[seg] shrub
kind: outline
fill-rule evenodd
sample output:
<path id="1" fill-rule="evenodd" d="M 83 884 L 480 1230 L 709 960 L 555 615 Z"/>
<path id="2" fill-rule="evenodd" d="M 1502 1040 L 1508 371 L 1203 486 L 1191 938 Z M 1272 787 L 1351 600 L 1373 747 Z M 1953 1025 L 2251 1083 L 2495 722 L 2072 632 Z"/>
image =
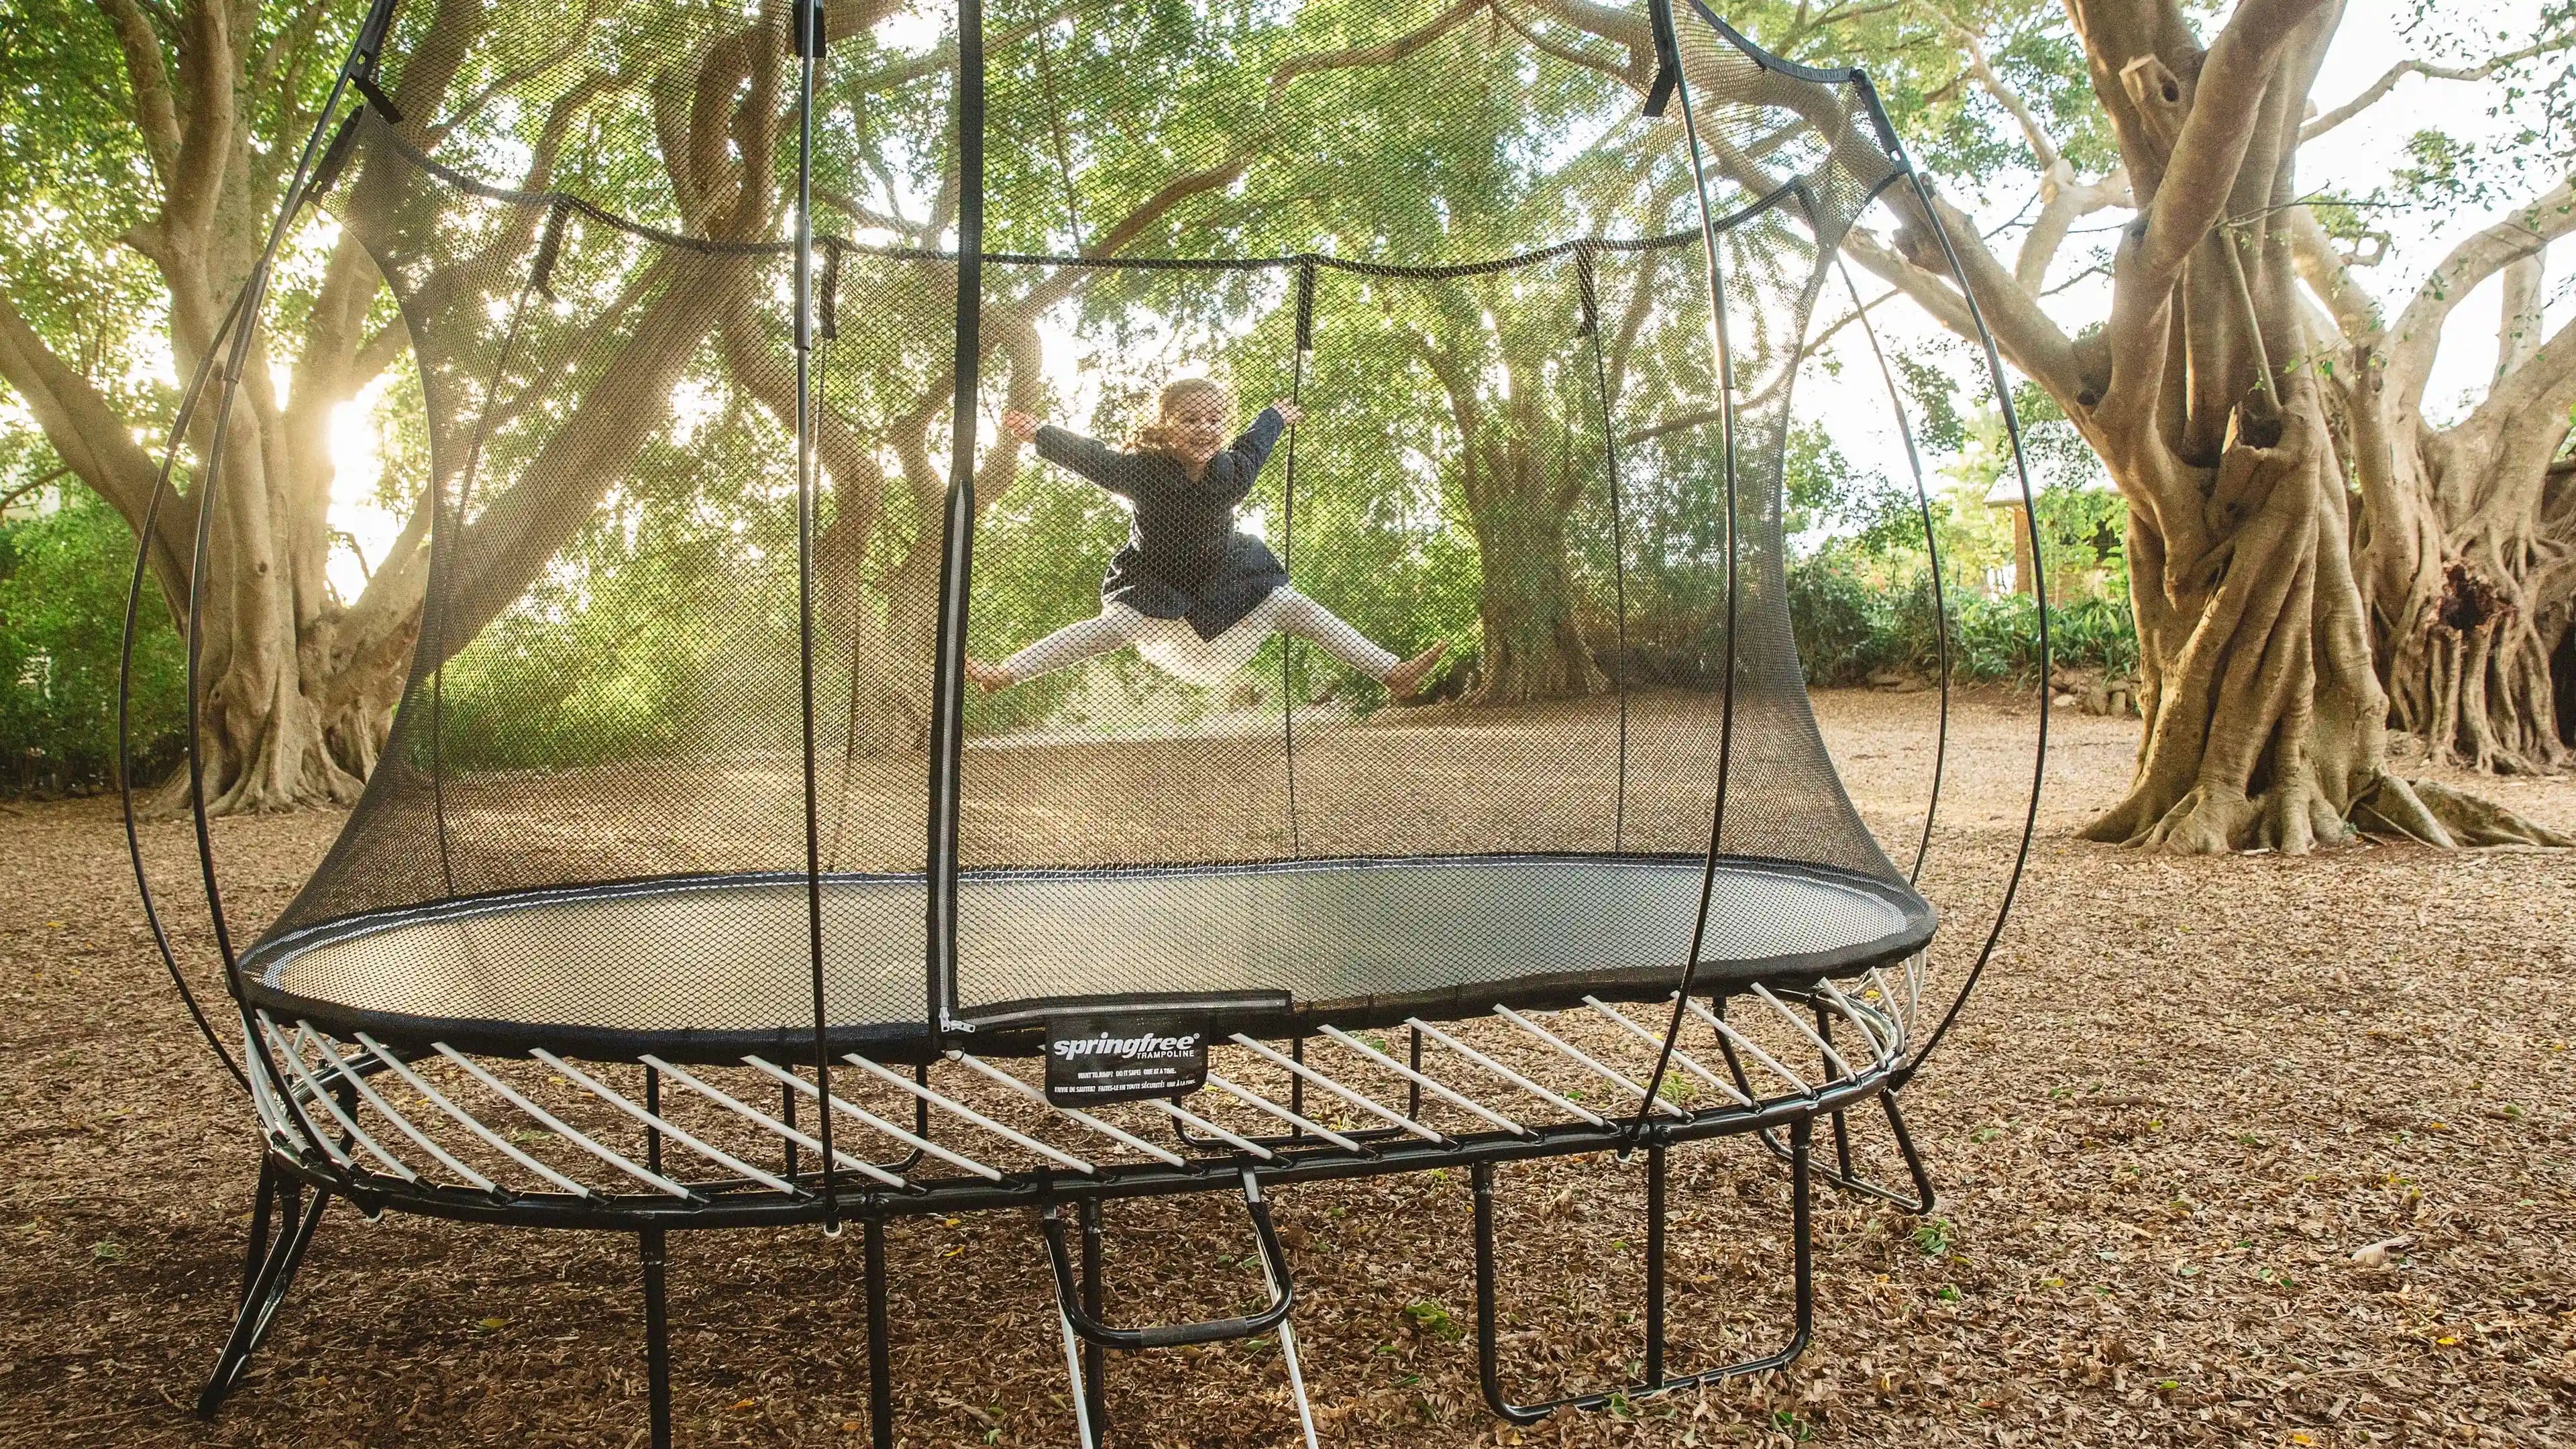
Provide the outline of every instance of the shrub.
<path id="1" fill-rule="evenodd" d="M 85 489 L 72 488 L 61 509 L 0 526 L 0 791 L 12 793 L 85 793 L 114 784 L 118 656 L 134 537 L 119 515 Z M 176 762 L 184 712 L 184 662 L 181 643 L 155 586 L 147 579 L 139 617 L 133 691 L 134 749 L 138 776 L 149 779 Z"/>

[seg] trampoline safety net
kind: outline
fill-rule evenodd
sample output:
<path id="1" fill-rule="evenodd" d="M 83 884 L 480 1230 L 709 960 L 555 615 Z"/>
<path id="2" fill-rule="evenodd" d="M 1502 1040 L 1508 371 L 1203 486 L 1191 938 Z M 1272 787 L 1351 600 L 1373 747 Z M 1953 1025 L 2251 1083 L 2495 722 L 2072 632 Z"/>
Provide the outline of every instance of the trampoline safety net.
<path id="1" fill-rule="evenodd" d="M 1903 168 L 1865 81 L 1768 61 L 1690 2 L 1665 37 L 1642 5 L 1568 21 L 1443 0 L 984 6 L 969 45 L 952 5 L 829 4 L 808 93 L 788 6 L 493 6 L 405 0 L 369 103 L 332 143 L 315 205 L 361 238 L 387 279 L 418 359 L 419 450 L 432 502 L 424 614 L 389 744 L 327 862 L 242 963 L 249 993 L 318 1021 L 453 1040 L 710 1053 L 813 1038 L 817 976 L 829 1036 L 878 1048 L 1029 1022 L 1050 1009 L 1192 1002 L 1258 1025 L 1670 990 L 1696 938 L 1705 972 L 1810 973 L 1884 962 L 1922 948 L 1933 918 L 1850 805 L 1811 714 L 1786 602 L 1782 469 L 1810 313 L 1842 235 Z M 1281 399 L 1297 410 L 1233 507 L 1227 569 L 1259 573 L 1256 540 L 1288 581 L 1223 619 L 1223 577 L 1168 578 L 1108 650 L 986 692 L 960 676 L 1103 612 L 1102 578 L 1149 508 L 1037 454 L 1009 425 L 1020 412 L 1133 453 L 1170 381 L 1219 380 L 1229 439 Z M 1446 645 L 1419 697 L 1395 700 L 1377 675 Z"/>

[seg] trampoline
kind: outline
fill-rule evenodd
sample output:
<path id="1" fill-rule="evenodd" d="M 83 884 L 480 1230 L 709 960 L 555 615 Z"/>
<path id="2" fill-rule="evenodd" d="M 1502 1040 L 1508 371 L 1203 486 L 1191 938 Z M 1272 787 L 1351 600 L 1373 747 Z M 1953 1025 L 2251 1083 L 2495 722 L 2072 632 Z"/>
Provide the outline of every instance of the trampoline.
<path id="1" fill-rule="evenodd" d="M 894 1444 L 885 1237 L 906 1217 L 1028 1212 L 1050 1258 L 1076 1439 L 1106 1441 L 1105 1355 L 1273 1334 L 1310 1447 L 1291 1255 L 1270 1223 L 1270 1194 L 1339 1178 L 1463 1168 L 1476 1242 L 1478 1362 L 1489 1406 L 1520 1423 L 1783 1365 L 1810 1338 L 1813 1180 L 1928 1212 L 1933 1191 L 1898 1105 L 1984 972 L 2030 843 L 1970 845 L 1955 904 L 1926 887 L 1947 761 L 1948 597 L 1903 395 L 1880 363 L 1924 538 L 1886 577 L 1919 592 L 1943 712 L 1903 747 L 1921 789 L 1855 805 L 1810 705 L 1791 609 L 1792 561 L 1824 524 L 1785 501 L 1796 389 L 1830 282 L 1879 348 L 1838 250 L 1873 208 L 1941 233 L 1866 77 L 1770 57 L 1694 0 L 1523 21 L 1501 6 L 1317 2 L 1196 17 L 1177 43 L 1168 6 L 691 9 L 652 1 L 509 14 L 375 0 L 298 165 L 268 251 L 187 393 L 155 503 L 193 493 L 202 563 L 223 471 L 224 417 L 300 225 L 328 215 L 380 271 L 418 367 L 426 539 L 418 636 L 388 740 L 330 852 L 290 905 L 254 930 L 228 917 L 197 751 L 201 600 L 189 599 L 189 778 L 228 1034 L 204 1008 L 136 852 L 137 884 L 174 981 L 247 1093 L 264 1141 L 242 1306 L 199 1404 L 213 1414 L 269 1331 L 329 1203 L 513 1228 L 626 1232 L 638 1241 L 652 1443 L 672 1435 L 665 1234 L 770 1223 L 862 1228 L 873 1443 Z M 1049 407 L 1115 438 L 1164 381 L 1221 375 L 1279 437 L 1233 518 L 1293 586 L 1371 637 L 1455 655 L 1426 698 L 1399 698 L 1300 637 L 1228 645 L 1234 674 L 1172 680 L 1129 653 L 971 695 L 968 668 L 1089 614 L 1126 506 L 1020 450 L 1005 414 Z M 1500 1351 L 1496 1196 L 1509 1163 L 1603 1154 L 1646 1159 L 1645 1376 L 1517 1399 Z M 1667 1364 L 1663 1251 L 1669 1153 L 1741 1135 L 1786 1167 L 1793 1312 L 1777 1349 L 1729 1363 Z M 1136 1329 L 1115 1324 L 1101 1266 L 1105 1205 L 1200 1192 L 1241 1199 L 1272 1296 L 1262 1310 Z M 1859 1108 L 1883 1123 L 1905 1183 L 1874 1180 L 1852 1155 Z M 1990 345 L 1976 358 L 2019 465 L 2009 394 Z"/>

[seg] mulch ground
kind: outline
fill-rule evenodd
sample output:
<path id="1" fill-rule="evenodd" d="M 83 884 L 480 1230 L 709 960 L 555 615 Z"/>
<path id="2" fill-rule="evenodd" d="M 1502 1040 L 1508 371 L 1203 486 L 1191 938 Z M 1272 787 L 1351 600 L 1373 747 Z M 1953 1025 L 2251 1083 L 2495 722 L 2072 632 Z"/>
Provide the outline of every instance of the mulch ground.
<path id="1" fill-rule="evenodd" d="M 1459 1173 L 1290 1190 L 1278 1199 L 1302 1289 L 1295 1324 L 1325 1441 L 1333 1444 L 2576 1444 L 2576 860 L 2363 845 L 2302 858 L 2157 859 L 2075 841 L 2072 830 L 2125 784 L 2134 724 L 2061 717 L 2036 858 L 1985 989 L 1906 1105 L 1944 1196 L 1930 1219 L 1821 1193 L 1817 1340 L 1787 1372 L 1514 1431 L 1484 1412 L 1476 1389 L 1467 1183 Z M 634 1245 L 615 1237 L 478 1230 L 335 1210 L 250 1377 L 211 1428 L 185 1412 L 228 1321 L 255 1177 L 248 1110 L 196 1040 L 149 946 L 108 802 L 0 805 L 0 1444 L 639 1445 L 644 1414 Z M 676 1235 L 672 1292 L 681 1443 L 693 1446 L 863 1443 L 865 1346 L 857 1239 L 804 1230 Z M 1017 1216 L 900 1222 L 891 1232 L 897 1417 L 910 1445 L 1072 1443 L 1039 1240 Z M 1637 1368 L 1642 1170 L 1593 1158 L 1505 1171 L 1505 1370 L 1523 1398 L 1607 1383 Z M 1777 1338 L 1786 1308 L 1783 1179 L 1757 1145 L 1737 1140 L 1675 1154 L 1672 1315 L 1676 1370 L 1756 1350 Z M 1111 1413 L 1126 1444 L 1288 1445 L 1296 1433 L 1273 1343 L 1113 1360 Z M 1114 1208 L 1110 1270 L 1120 1317 L 1179 1316 L 1249 1282 L 1239 1210 L 1197 1200 Z M 2015 827 L 2009 742 L 2028 730 L 2026 706 L 1990 699 L 1963 709 L 1957 824 L 1939 839 L 1932 878 L 1991 899 L 1990 864 Z M 252 922 L 279 910 L 340 824 L 318 814 L 219 823 L 229 906 Z M 1883 728 L 1920 734 L 1924 698 L 1842 695 L 1819 706 L 1863 801 L 1910 762 L 1869 745 Z M 2559 830 L 2576 829 L 2576 781 L 2482 781 L 2479 788 Z M 146 850 L 174 888 L 193 867 L 184 825 L 150 825 Z M 1887 1169 L 1883 1129 L 1857 1124 L 1863 1159 Z M 202 959 L 202 921 L 182 910 L 175 924 Z"/>

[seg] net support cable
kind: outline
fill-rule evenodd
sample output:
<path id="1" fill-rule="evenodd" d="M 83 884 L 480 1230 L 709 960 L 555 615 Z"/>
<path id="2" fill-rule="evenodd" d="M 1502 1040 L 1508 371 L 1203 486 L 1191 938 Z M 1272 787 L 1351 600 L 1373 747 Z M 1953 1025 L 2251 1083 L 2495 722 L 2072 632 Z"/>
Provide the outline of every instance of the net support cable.
<path id="1" fill-rule="evenodd" d="M 1286 810 L 1289 829 L 1289 853 L 1292 858 L 1302 858 L 1302 831 L 1297 796 L 1295 728 L 1297 638 L 1293 634 L 1283 636 L 1281 652 L 1281 696 Z M 1290 402 L 1302 409 L 1302 381 L 1313 350 L 1315 261 L 1310 255 L 1298 258 L 1294 298 L 1294 328 L 1290 372 Z M 1289 425 L 1283 454 L 1281 571 L 1294 583 L 1296 479 L 1299 425 Z"/>
<path id="2" fill-rule="evenodd" d="M 1618 665 L 1613 681 L 1617 713 L 1617 749 L 1613 852 L 1624 852 L 1630 743 L 1630 724 L 1627 583 L 1623 475 L 1615 425 L 1616 409 L 1600 335 L 1601 323 L 1596 271 L 1596 247 L 1584 246 L 1575 252 L 1578 290 L 1579 334 L 1588 344 L 1601 419 L 1607 491 L 1613 533 L 1614 624 Z M 1651 270 L 1636 283 L 1641 288 L 1649 284 Z"/>
<path id="3" fill-rule="evenodd" d="M 2046 687 L 2050 663 L 2050 623 L 2043 549 L 2021 426 L 2004 363 L 1953 241 L 1934 204 L 1929 185 L 1890 135 L 1889 140 L 1923 216 L 1927 219 L 1975 328 L 2009 443 L 2034 565 L 2032 578 L 2039 680 L 2036 732 L 2030 789 L 2015 857 L 1989 929 L 1960 988 L 1920 1050 L 1898 1070 L 1895 1085 L 1901 1087 L 1922 1069 L 1948 1034 L 1982 979 L 2007 924 L 2030 856 L 2045 777 L 2051 691 Z M 1860 82 L 1874 114 L 1882 114 L 1864 76 Z"/>

